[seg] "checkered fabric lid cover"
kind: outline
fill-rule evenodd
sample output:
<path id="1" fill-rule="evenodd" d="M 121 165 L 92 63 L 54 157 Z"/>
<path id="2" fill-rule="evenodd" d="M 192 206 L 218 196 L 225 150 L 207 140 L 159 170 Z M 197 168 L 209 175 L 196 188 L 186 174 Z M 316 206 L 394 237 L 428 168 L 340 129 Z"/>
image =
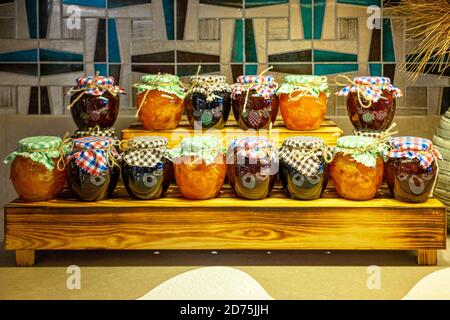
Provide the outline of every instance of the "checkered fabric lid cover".
<path id="1" fill-rule="evenodd" d="M 167 155 L 167 147 L 168 141 L 166 138 L 157 136 L 142 136 L 140 137 L 136 137 L 128 140 L 126 148 L 122 154 L 122 158 L 127 164 L 131 166 L 146 167 L 153 167 L 157 165 L 162 162 Z"/>
<path id="2" fill-rule="evenodd" d="M 303 92 L 308 95 L 316 97 L 319 97 L 320 93 L 325 93 L 328 97 L 329 93 L 329 89 L 327 79 L 328 78 L 324 76 L 302 75 L 288 75 L 284 77 L 285 84 L 284 82 L 281 86 L 277 91 L 277 94 L 289 94 L 295 92 Z"/>
<path id="3" fill-rule="evenodd" d="M 184 99 L 186 94 L 184 89 L 181 84 L 178 76 L 173 75 L 169 74 L 149 74 L 141 77 L 141 82 L 134 85 L 138 90 L 138 94 L 145 91 L 150 90 L 157 90 L 166 93 L 170 95 L 174 95 L 180 98 L 180 99 Z"/>
<path id="4" fill-rule="evenodd" d="M 390 79 L 386 77 L 355 77 L 352 82 L 356 85 L 346 86 L 336 93 L 339 96 L 347 96 L 351 92 L 355 92 L 359 91 L 363 98 L 369 101 L 376 102 L 383 98 L 383 90 L 387 90 L 391 92 L 395 98 L 401 97 L 402 93 L 400 89 L 392 85 Z"/>
<path id="5" fill-rule="evenodd" d="M 77 79 L 77 85 L 74 89 L 86 89 L 84 93 L 96 96 L 100 96 L 104 94 L 105 90 L 115 94 L 121 93 L 119 94 L 125 94 L 125 91 L 119 86 L 115 84 L 114 77 L 96 76 L 89 76 L 87 77 L 82 77 Z"/>
<path id="6" fill-rule="evenodd" d="M 231 142 L 229 147 L 227 151 L 227 161 L 229 157 L 234 157 L 235 153 L 237 158 L 244 159 L 244 158 L 258 160 L 271 159 L 275 158 L 278 159 L 278 152 L 274 146 L 272 141 L 266 139 L 261 137 L 244 137 L 235 139 Z"/>
<path id="7" fill-rule="evenodd" d="M 239 76 L 236 83 L 232 85 L 232 95 L 234 99 L 239 94 L 245 93 L 249 90 L 253 90 L 256 92 L 252 93 L 257 96 L 263 97 L 268 100 L 274 93 L 275 95 L 278 85 L 278 84 L 274 82 L 274 78 L 269 75 L 264 76 L 250 75 L 247 76 Z"/>
<path id="8" fill-rule="evenodd" d="M 118 140 L 118 138 L 115 133 L 115 129 L 112 127 L 110 128 L 106 128 L 100 129 L 94 128 L 90 128 L 87 130 L 76 130 L 73 135 L 72 138 L 78 138 L 92 136 L 105 137 L 109 137 L 115 139 L 113 140 Z"/>
<path id="9" fill-rule="evenodd" d="M 112 165 L 110 158 L 114 158 L 115 160 L 119 160 L 120 156 L 114 146 L 114 141 L 112 138 L 104 137 L 97 137 L 92 136 L 88 137 L 85 137 L 73 139 L 73 149 L 71 154 L 69 155 L 68 160 L 75 159 L 76 164 L 85 171 L 95 176 L 102 175 L 108 173 Z"/>
<path id="10" fill-rule="evenodd" d="M 368 129 L 364 129 L 358 130 L 354 129 L 353 131 L 353 135 L 358 136 L 363 136 L 367 137 L 376 138 L 376 139 L 381 137 L 384 131 L 374 130 Z"/>
<path id="11" fill-rule="evenodd" d="M 393 138 L 389 141 L 391 148 L 388 153 L 388 157 L 395 158 L 402 158 L 415 159 L 419 160 L 421 166 L 425 169 L 432 165 L 433 161 L 436 159 L 442 160 L 442 157 L 440 153 L 437 149 L 433 147 L 432 141 L 424 138 L 408 136 L 401 137 L 397 137 Z"/>
<path id="12" fill-rule="evenodd" d="M 223 151 L 221 142 L 219 138 L 213 136 L 206 135 L 198 136 L 184 138 L 181 142 L 180 147 L 173 149 L 169 150 L 168 155 L 172 162 L 175 158 L 180 157 L 187 156 L 199 158 L 204 160 L 206 164 L 210 164 L 215 162 L 216 157 Z"/>
<path id="13" fill-rule="evenodd" d="M 62 142 L 61 138 L 54 136 L 35 136 L 21 139 L 18 143 L 17 149 L 5 157 L 4 161 L 6 164 L 11 162 L 18 156 L 28 158 L 44 166 L 49 170 L 54 170 L 54 158 L 58 158 L 62 156 L 59 149 Z"/>
<path id="14" fill-rule="evenodd" d="M 336 153 L 341 152 L 352 157 L 356 161 L 369 167 L 376 167 L 376 161 L 378 156 L 382 156 L 384 152 L 385 143 L 377 143 L 376 144 L 377 140 L 373 138 L 364 136 L 343 136 L 338 139 L 336 146 L 333 151 Z"/>
<path id="15" fill-rule="evenodd" d="M 297 136 L 288 138 L 284 141 L 279 154 L 280 159 L 305 176 L 310 176 L 315 174 L 318 172 L 323 161 L 323 151 L 327 152 L 325 142 L 321 138 L 305 136 Z"/>
<path id="16" fill-rule="evenodd" d="M 207 102 L 211 102 L 216 98 L 215 91 L 222 91 L 231 92 L 231 88 L 226 82 L 226 77 L 218 75 L 200 75 L 198 76 L 194 76 L 190 77 L 190 87 L 189 91 L 204 94 L 206 97 Z"/>

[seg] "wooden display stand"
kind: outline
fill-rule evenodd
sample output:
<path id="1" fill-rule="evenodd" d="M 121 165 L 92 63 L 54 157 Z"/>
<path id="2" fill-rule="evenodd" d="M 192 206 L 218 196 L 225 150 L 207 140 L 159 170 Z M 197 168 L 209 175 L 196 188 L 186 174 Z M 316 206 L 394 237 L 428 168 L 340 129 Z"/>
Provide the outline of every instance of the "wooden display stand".
<path id="1" fill-rule="evenodd" d="M 94 250 L 99 249 L 122 250 L 173 250 L 177 249 L 192 250 L 418 250 L 418 264 L 433 265 L 437 263 L 437 250 L 446 247 L 446 216 L 444 204 L 433 198 L 422 204 L 410 204 L 393 200 L 385 189 L 380 189 L 378 197 L 369 201 L 351 201 L 339 198 L 331 185 L 320 199 L 309 201 L 288 199 L 277 184 L 270 198 L 253 201 L 236 198 L 230 187 L 225 184 L 220 195 L 215 199 L 196 201 L 182 199 L 177 187 L 172 185 L 164 198 L 146 201 L 131 200 L 121 186 L 116 191 L 113 199 L 96 202 L 77 202 L 67 193 L 52 201 L 31 203 L 15 201 L 5 206 L 5 250 L 15 250 L 17 266 L 30 266 L 34 264 L 36 250 Z M 286 137 L 299 134 L 320 136 L 332 145 L 343 132 L 328 120 L 319 130 L 308 132 L 295 132 L 276 125 L 272 130 L 278 130 L 281 142 Z M 149 132 L 133 127 L 123 131 L 123 138 L 127 139 L 139 135 L 161 135 L 170 138 L 170 146 L 175 146 L 180 139 L 193 132 L 182 127 L 173 131 Z M 231 126 L 228 131 L 244 136 L 245 132 Z"/>

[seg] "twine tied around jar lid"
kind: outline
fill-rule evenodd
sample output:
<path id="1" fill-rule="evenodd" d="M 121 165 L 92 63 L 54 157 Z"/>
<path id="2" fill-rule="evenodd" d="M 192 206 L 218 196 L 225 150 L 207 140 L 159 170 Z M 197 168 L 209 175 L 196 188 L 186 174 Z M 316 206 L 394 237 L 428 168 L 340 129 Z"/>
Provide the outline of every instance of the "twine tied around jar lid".
<path id="1" fill-rule="evenodd" d="M 329 94 L 328 85 L 326 76 L 297 75 L 289 75 L 284 78 L 286 80 L 277 91 L 277 95 L 284 94 L 288 94 L 289 99 L 293 101 L 298 101 L 305 96 L 310 96 L 314 97 L 318 100 L 321 93 Z"/>
<path id="2" fill-rule="evenodd" d="M 217 98 L 221 99 L 221 97 L 215 94 L 216 91 L 222 91 L 231 92 L 231 88 L 226 82 L 226 77 L 219 75 L 198 75 L 201 69 L 200 65 L 198 69 L 196 75 L 190 77 L 188 94 L 192 92 L 200 93 L 206 95 L 206 102 L 212 102 Z"/>
<path id="3" fill-rule="evenodd" d="M 337 75 L 335 81 L 335 83 L 340 86 L 345 86 L 341 90 L 336 93 L 336 95 L 341 96 L 347 96 L 351 92 L 356 92 L 359 104 L 364 108 L 370 108 L 374 102 L 377 102 L 381 99 L 388 99 L 383 96 L 383 90 L 387 90 L 393 93 L 393 96 L 397 98 L 402 96 L 402 93 L 400 89 L 392 85 L 389 78 L 385 77 L 355 77 L 353 80 L 348 77 L 344 75 Z M 345 80 L 345 84 L 337 80 L 341 78 Z M 368 104 L 363 103 L 362 99 L 368 101 Z"/>

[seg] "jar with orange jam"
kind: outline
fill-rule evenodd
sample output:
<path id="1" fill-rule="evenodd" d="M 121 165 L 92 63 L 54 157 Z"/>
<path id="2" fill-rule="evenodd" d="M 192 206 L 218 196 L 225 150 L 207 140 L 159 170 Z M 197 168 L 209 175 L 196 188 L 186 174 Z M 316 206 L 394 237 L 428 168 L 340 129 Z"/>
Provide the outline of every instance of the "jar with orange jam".
<path id="1" fill-rule="evenodd" d="M 64 156 L 67 151 L 59 137 L 49 136 L 38 136 L 21 139 L 18 143 L 18 148 L 6 157 L 4 163 L 11 163 L 10 177 L 14 187 L 18 195 L 21 200 L 30 202 L 39 201 L 46 201 L 55 198 L 65 185 L 66 179 L 64 167 Z"/>
<path id="2" fill-rule="evenodd" d="M 184 110 L 185 89 L 180 84 L 179 77 L 168 74 L 150 74 L 142 77 L 141 82 L 135 85 L 138 91 L 136 102 L 138 109 L 137 113 L 142 124 L 145 130 L 165 130 L 174 129 L 178 126 Z"/>
<path id="3" fill-rule="evenodd" d="M 287 128 L 291 130 L 314 130 L 319 128 L 325 117 L 326 112 L 327 98 L 329 94 L 327 77 L 306 75 L 289 75 L 284 78 L 285 82 L 276 92 L 279 97 L 281 114 Z"/>
<path id="4" fill-rule="evenodd" d="M 337 145 L 335 149 L 336 154 L 330 166 L 330 174 L 338 195 L 346 199 L 353 200 L 369 200 L 374 198 L 383 180 L 383 171 L 384 167 L 383 162 L 384 142 L 380 142 L 373 138 L 361 136 L 345 136 L 337 139 Z"/>
<path id="5" fill-rule="evenodd" d="M 169 151 L 169 157 L 172 159 L 176 183 L 181 194 L 188 199 L 208 199 L 216 197 L 219 193 L 224 182 L 226 174 L 226 166 L 223 152 L 221 142 L 218 138 L 211 136 L 195 136 L 183 139 L 179 148 L 173 149 Z"/>

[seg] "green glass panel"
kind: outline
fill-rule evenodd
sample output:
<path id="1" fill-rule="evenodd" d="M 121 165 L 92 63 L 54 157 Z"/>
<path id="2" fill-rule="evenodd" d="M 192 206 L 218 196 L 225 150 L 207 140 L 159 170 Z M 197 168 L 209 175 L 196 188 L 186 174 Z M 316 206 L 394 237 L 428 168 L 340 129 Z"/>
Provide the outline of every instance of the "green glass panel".
<path id="1" fill-rule="evenodd" d="M 287 0 L 245 0 L 245 7 L 248 8 L 258 7 L 265 6 L 280 4 L 284 4 L 290 2 Z"/>
<path id="2" fill-rule="evenodd" d="M 303 0 L 301 1 L 300 2 L 300 8 L 301 12 L 303 29 L 304 37 L 306 39 L 312 39 L 312 0 Z"/>
<path id="3" fill-rule="evenodd" d="M 338 74 L 342 73 L 358 71 L 358 64 L 315 64 L 314 67 L 314 75 L 321 75 Z"/>
<path id="4" fill-rule="evenodd" d="M 167 37 L 168 40 L 174 40 L 174 27 L 175 29 L 174 22 L 174 0 L 163 0 L 163 8 L 165 20 L 166 29 Z"/>
<path id="5" fill-rule="evenodd" d="M 236 19 L 235 22 L 234 36 L 232 54 L 232 62 L 243 62 L 243 20 L 241 19 Z"/>
<path id="6" fill-rule="evenodd" d="M 386 62 L 395 62 L 395 55 L 393 39 L 392 28 L 391 23 L 391 19 L 387 18 L 383 18 L 383 60 Z"/>
<path id="7" fill-rule="evenodd" d="M 375 5 L 380 7 L 381 5 L 381 0 L 337 0 L 337 3 L 348 4 L 354 5 L 365 6 Z"/>
<path id="8" fill-rule="evenodd" d="M 314 50 L 314 61 L 317 62 L 357 62 L 357 56 L 356 54 L 352 54 L 336 52 L 331 51 L 319 50 Z"/>
<path id="9" fill-rule="evenodd" d="M 245 57 L 246 62 L 257 62 L 257 56 L 255 38 L 253 26 L 253 21 L 250 19 L 246 19 L 245 22 L 245 49 L 246 59 Z"/>
<path id="10" fill-rule="evenodd" d="M 257 73 L 258 65 L 256 64 L 246 64 L 245 67 L 245 74 L 248 75 L 256 75 Z"/>
<path id="11" fill-rule="evenodd" d="M 321 39 L 322 33 L 323 24 L 325 9 L 326 4 L 326 0 L 314 0 L 314 39 Z"/>
<path id="12" fill-rule="evenodd" d="M 369 64 L 370 77 L 371 76 L 382 76 L 382 64 L 378 64 L 372 63 L 373 64 Z"/>

